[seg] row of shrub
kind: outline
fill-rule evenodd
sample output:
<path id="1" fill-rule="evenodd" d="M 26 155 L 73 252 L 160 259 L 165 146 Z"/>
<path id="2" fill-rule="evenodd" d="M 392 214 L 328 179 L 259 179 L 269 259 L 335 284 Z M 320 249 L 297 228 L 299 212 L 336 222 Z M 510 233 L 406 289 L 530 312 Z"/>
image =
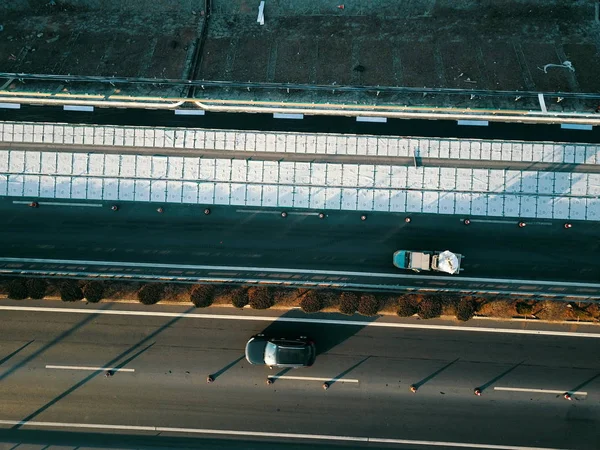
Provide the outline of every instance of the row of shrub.
<path id="1" fill-rule="evenodd" d="M 218 296 L 221 304 L 225 299 L 237 308 L 248 306 L 260 310 L 271 308 L 292 291 L 290 306 L 297 305 L 306 313 L 315 313 L 326 309 L 331 310 L 335 307 L 341 314 L 350 315 L 357 313 L 366 316 L 376 316 L 385 303 L 388 309 L 395 304 L 397 316 L 408 317 L 416 315 L 425 320 L 439 317 L 443 314 L 454 314 L 459 321 L 469 321 L 483 305 L 490 302 L 480 299 L 455 295 L 430 294 L 426 295 L 418 293 L 402 295 L 391 300 L 389 296 L 385 296 L 347 291 L 339 293 L 327 290 L 309 289 L 299 289 L 295 291 L 271 288 L 263 286 L 241 287 L 206 285 L 185 286 L 178 285 L 179 300 L 189 299 L 197 308 L 210 307 Z M 115 288 L 116 282 L 65 280 L 52 280 L 15 278 L 4 282 L 2 285 L 9 298 L 18 300 L 27 298 L 41 299 L 50 294 L 59 295 L 63 301 L 70 302 L 85 300 L 94 303 L 102 300 L 109 287 Z M 142 304 L 149 305 L 155 304 L 166 298 L 172 298 L 172 285 L 157 283 L 127 285 L 126 298 L 131 298 L 134 294 Z M 594 320 L 594 314 L 575 304 L 568 304 L 570 316 L 582 320 Z M 535 314 L 532 303 L 527 301 L 519 301 L 514 304 L 513 314 L 524 316 L 531 316 Z"/>
<path id="2" fill-rule="evenodd" d="M 102 282 L 96 281 L 89 281 L 82 285 L 76 280 L 60 280 L 56 285 L 62 300 L 68 302 L 80 301 L 85 298 L 87 301 L 96 303 L 103 299 L 104 291 L 104 286 Z M 8 299 L 21 300 L 28 298 L 35 299 L 43 299 L 48 293 L 49 284 L 46 280 L 38 278 L 28 279 L 17 278 L 9 281 L 6 286 Z"/>

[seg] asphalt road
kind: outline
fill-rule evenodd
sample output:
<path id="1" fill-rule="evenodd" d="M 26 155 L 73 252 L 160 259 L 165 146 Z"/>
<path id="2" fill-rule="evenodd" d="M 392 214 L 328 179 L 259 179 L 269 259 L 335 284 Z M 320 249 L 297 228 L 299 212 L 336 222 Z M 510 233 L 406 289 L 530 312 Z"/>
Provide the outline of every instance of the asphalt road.
<path id="1" fill-rule="evenodd" d="M 600 445 L 600 362 L 597 339 L 570 337 L 521 335 L 297 323 L 181 318 L 3 311 L 0 332 L 0 420 L 169 427 L 310 434 L 575 449 L 597 449 Z M 242 358 L 244 345 L 249 336 L 262 331 L 278 335 L 304 332 L 315 339 L 319 354 L 314 367 L 285 372 L 247 364 Z M 36 427 L 3 425 L 0 440 L 34 440 Z M 97 439 L 96 430 L 65 428 L 49 434 L 54 440 L 85 439 L 86 434 L 62 435 L 58 432 L 92 433 L 89 438 Z M 107 379 L 101 370 L 52 369 L 46 366 L 115 367 L 134 372 L 119 372 Z M 318 380 L 277 379 L 270 387 L 265 382 L 267 375 L 314 377 Z M 321 390 L 321 380 L 338 378 L 348 380 L 334 382 L 328 391 Z M 116 306 L 108 304 L 99 308 L 141 310 L 139 305 Z M 145 435 L 149 433 L 114 430 L 115 435 Z M 192 437 L 185 433 L 169 432 L 163 438 Z M 572 401 L 565 400 L 560 393 L 575 390 Z M 216 381 L 209 385 L 204 380 L 209 373 L 216 374 Z M 420 387 L 415 395 L 408 390 L 411 383 Z M 284 439 L 291 444 L 304 444 L 306 440 Z M 476 386 L 484 392 L 480 398 L 472 394 Z M 169 311 L 184 311 L 188 308 L 161 307 Z M 400 448 L 425 448 L 406 444 Z M 535 388 L 555 393 L 534 392 Z M 526 392 L 498 389 L 522 389 Z"/>
<path id="2" fill-rule="evenodd" d="M 514 220 L 473 219 L 473 225 L 465 226 L 457 216 L 411 215 L 413 222 L 406 224 L 403 214 L 369 213 L 366 221 L 360 221 L 360 213 L 328 211 L 325 219 L 318 219 L 316 212 L 291 211 L 285 220 L 278 210 L 213 206 L 211 215 L 204 215 L 202 206 L 167 205 L 163 214 L 155 212 L 158 205 L 137 203 L 121 204 L 118 212 L 111 211 L 108 203 L 95 207 L 41 204 L 40 208 L 30 208 L 23 204 L 13 204 L 12 197 L 0 200 L 0 269 L 17 271 L 22 269 L 76 272 L 121 273 L 185 278 L 301 280 L 395 286 L 442 286 L 469 289 L 522 289 L 522 285 L 534 286 L 544 280 L 580 283 L 597 283 L 600 273 L 600 260 L 597 256 L 600 230 L 593 222 L 579 222 L 566 231 L 561 221 L 536 221 L 521 229 Z M 391 262 L 393 252 L 401 248 L 417 250 L 450 250 L 466 255 L 460 276 L 447 276 L 435 273 L 419 274 L 394 268 Z M 545 286 L 553 292 L 598 293 L 596 285 L 561 288 Z M 516 279 L 512 284 L 491 282 L 488 278 Z"/>

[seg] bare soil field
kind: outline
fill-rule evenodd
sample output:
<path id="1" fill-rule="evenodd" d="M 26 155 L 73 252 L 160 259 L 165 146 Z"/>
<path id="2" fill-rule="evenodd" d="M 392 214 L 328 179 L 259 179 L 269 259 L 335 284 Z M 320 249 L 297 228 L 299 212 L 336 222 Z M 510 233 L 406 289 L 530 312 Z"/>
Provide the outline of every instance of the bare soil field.
<path id="1" fill-rule="evenodd" d="M 183 0 L 179 2 L 138 0 L 52 0 L 37 2 L 14 0 L 0 5 L 0 73 L 42 74 L 215 81 L 243 84 L 195 89 L 198 98 L 364 104 L 390 103 L 404 105 L 432 104 L 438 106 L 503 108 L 521 102 L 521 108 L 538 107 L 535 95 L 520 100 L 519 92 L 555 94 L 556 104 L 549 105 L 549 110 L 593 110 L 600 100 L 600 22 L 596 20 L 596 0 L 266 0 L 264 25 L 257 24 L 258 0 Z M 186 87 L 165 84 L 119 85 L 119 91 L 133 95 L 187 95 Z M 5 78 L 4 90 L 60 90 L 64 85 Z M 115 86 L 87 84 L 82 89 L 87 93 L 105 93 Z M 394 91 L 398 87 L 429 90 L 426 95 Z M 281 87 L 244 86 L 247 82 L 285 84 Z M 465 95 L 463 93 L 507 92 L 501 96 Z M 589 95 L 563 101 L 562 94 L 585 93 Z M 369 88 L 344 92 L 344 86 Z M 438 90 L 457 90 L 458 95 Z M 70 93 L 78 88 L 71 83 Z"/>

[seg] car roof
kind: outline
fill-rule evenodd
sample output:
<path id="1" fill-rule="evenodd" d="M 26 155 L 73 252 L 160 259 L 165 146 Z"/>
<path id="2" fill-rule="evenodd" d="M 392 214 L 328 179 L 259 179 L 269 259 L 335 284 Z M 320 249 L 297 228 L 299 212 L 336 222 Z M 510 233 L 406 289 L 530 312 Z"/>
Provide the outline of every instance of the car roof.
<path id="1" fill-rule="evenodd" d="M 305 364 L 309 358 L 310 354 L 310 350 L 309 346 L 305 345 L 301 346 L 292 346 L 278 345 L 276 358 L 278 364 L 286 365 L 299 364 Z"/>

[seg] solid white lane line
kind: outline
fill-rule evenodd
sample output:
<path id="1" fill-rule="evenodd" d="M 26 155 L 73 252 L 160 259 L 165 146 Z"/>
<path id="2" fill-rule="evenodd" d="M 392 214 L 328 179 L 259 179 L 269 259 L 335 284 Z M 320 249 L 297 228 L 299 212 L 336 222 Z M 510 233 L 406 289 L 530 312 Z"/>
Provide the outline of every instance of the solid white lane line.
<path id="1" fill-rule="evenodd" d="M 135 369 L 125 368 L 100 367 L 76 366 L 51 365 L 46 365 L 46 369 L 74 370 L 93 371 L 101 371 L 124 372 L 135 372 Z"/>
<path id="2" fill-rule="evenodd" d="M 430 330 L 508 334 L 569 337 L 600 339 L 600 333 L 574 332 L 531 330 L 460 326 L 415 324 L 380 322 L 370 322 L 351 320 L 318 319 L 302 318 L 255 316 L 222 315 L 218 314 L 184 313 L 177 313 L 146 311 L 126 311 L 91 309 L 63 308 L 16 306 L 0 305 L 0 311 L 25 311 L 32 312 L 89 314 L 123 316 L 135 316 L 181 318 L 219 320 L 237 320 L 244 321 L 302 323 L 357 326 L 364 327 L 398 328 L 407 329 Z"/>
<path id="3" fill-rule="evenodd" d="M 329 441 L 346 441 L 370 443 L 368 442 L 407 445 L 462 448 L 471 448 L 497 450 L 564 450 L 559 448 L 534 447 L 454 442 L 380 438 L 368 437 L 327 435 L 292 433 L 261 432 L 257 431 L 226 430 L 147 426 L 139 426 L 96 424 L 49 422 L 0 420 L 0 425 L 61 428 L 117 430 L 182 433 L 252 437 L 283 438 Z"/>
<path id="4" fill-rule="evenodd" d="M 287 376 L 269 375 L 268 378 L 273 379 L 286 379 L 291 380 L 314 381 L 319 381 L 324 382 L 329 381 L 355 383 L 359 383 L 359 379 L 336 378 L 327 378 L 313 377 L 291 376 Z"/>
<path id="5" fill-rule="evenodd" d="M 29 258 L 0 258 L 0 262 L 21 263 L 62 264 L 81 266 L 89 265 L 94 266 L 122 267 L 146 268 L 180 270 L 198 270 L 251 272 L 280 273 L 303 275 L 350 276 L 373 278 L 374 277 L 403 280 L 408 279 L 441 281 L 446 283 L 450 280 L 447 276 L 424 275 L 414 275 L 406 273 L 365 272 L 323 270 L 316 269 L 259 267 L 221 266 L 177 264 L 120 262 L 106 261 L 72 260 Z M 533 280 L 523 280 L 465 277 L 461 276 L 454 279 L 456 281 L 481 283 L 486 282 L 500 284 L 516 284 L 520 285 L 572 287 L 598 289 L 600 283 L 557 282 Z M 279 212 L 257 210 L 253 212 L 271 214 Z M 243 210 L 235 210 L 240 213 Z"/>
<path id="6" fill-rule="evenodd" d="M 572 395 L 579 395 L 584 396 L 588 395 L 588 392 L 581 391 L 557 390 L 536 389 L 526 388 L 499 387 L 494 387 L 494 390 L 501 391 L 508 391 L 521 392 L 536 393 L 559 394 L 559 395 L 567 393 L 567 392 Z"/>

